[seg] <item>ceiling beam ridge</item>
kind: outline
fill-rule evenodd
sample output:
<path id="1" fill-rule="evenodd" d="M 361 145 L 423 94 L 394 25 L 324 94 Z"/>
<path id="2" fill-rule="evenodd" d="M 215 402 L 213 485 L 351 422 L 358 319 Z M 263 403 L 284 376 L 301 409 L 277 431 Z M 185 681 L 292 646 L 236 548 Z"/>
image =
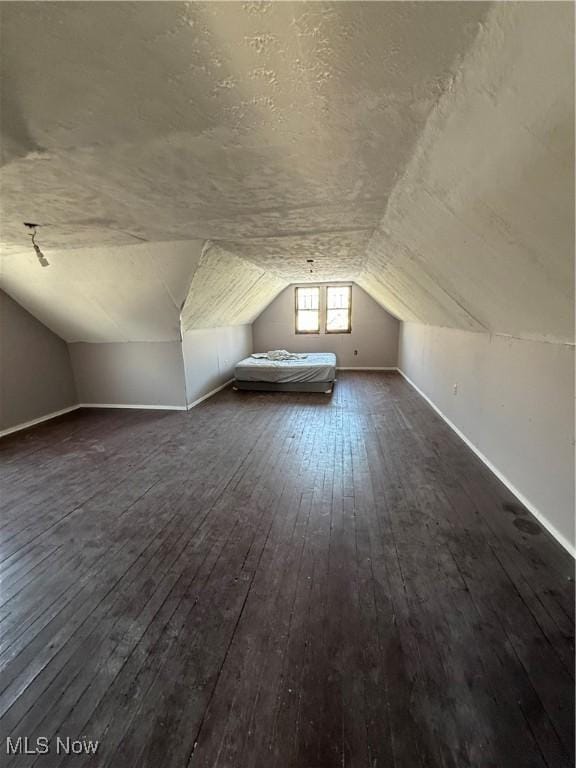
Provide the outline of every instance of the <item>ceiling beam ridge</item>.
<path id="1" fill-rule="evenodd" d="M 261 262 L 254 260 L 244 254 L 239 254 L 233 251 L 230 247 L 230 241 L 215 241 L 214 245 L 217 245 L 220 250 L 237 260 L 246 264 L 251 269 L 257 268 L 262 274 L 266 274 L 283 281 L 287 284 L 289 283 L 282 274 L 264 266 Z"/>
<path id="2" fill-rule="evenodd" d="M 241 242 L 245 240 L 250 241 L 256 241 L 260 240 L 265 241 L 270 239 L 317 235 L 326 234 L 338 234 L 371 231 L 373 231 L 374 227 L 362 226 L 355 226 L 351 227 L 337 227 L 335 228 L 325 227 L 314 229 L 310 229 L 283 231 L 281 230 L 268 235 L 247 236 L 237 238 L 237 241 Z M 227 239 L 221 239 L 220 244 L 234 242 Z"/>

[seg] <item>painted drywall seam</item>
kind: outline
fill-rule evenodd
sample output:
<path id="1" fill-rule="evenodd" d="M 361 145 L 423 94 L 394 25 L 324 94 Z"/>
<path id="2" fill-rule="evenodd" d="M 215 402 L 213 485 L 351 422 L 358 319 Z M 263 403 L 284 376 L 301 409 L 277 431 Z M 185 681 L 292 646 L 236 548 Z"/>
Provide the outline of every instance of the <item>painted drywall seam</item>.
<path id="1" fill-rule="evenodd" d="M 514 495 L 543 526 L 561 545 L 572 557 L 576 559 L 576 547 L 559 531 L 555 528 L 541 511 L 520 491 L 508 479 L 477 447 L 434 403 L 408 376 L 400 367 L 396 369 L 403 377 L 434 410 L 445 422 L 466 444 L 482 461 L 488 468 Z"/>

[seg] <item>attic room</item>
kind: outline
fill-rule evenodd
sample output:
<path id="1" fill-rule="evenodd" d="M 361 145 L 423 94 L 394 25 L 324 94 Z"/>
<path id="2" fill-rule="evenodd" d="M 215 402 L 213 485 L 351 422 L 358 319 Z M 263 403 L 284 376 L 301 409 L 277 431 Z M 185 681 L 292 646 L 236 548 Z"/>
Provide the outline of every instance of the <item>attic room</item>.
<path id="1" fill-rule="evenodd" d="M 253 2 L 0 2 L 0 207 L 0 752 L 3 766 L 143 768 L 569 768 L 574 765 L 574 207 L 574 5 L 569 2 Z"/>

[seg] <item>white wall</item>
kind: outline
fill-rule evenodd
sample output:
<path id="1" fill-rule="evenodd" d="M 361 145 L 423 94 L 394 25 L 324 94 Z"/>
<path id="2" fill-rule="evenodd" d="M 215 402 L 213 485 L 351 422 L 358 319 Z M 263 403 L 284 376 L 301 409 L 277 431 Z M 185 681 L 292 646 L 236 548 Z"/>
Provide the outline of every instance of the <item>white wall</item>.
<path id="1" fill-rule="evenodd" d="M 4 292 L 0 290 L 0 432 L 75 405 L 77 398 L 69 355 L 66 343 L 46 327 Z"/>
<path id="2" fill-rule="evenodd" d="M 399 367 L 475 446 L 542 517 L 560 540 L 574 547 L 574 347 L 566 344 L 540 342 L 403 322 L 400 334 Z"/>
<path id="3" fill-rule="evenodd" d="M 192 330 L 184 332 L 182 345 L 186 380 L 186 396 L 188 404 L 192 403 L 223 384 L 233 377 L 235 364 L 253 351 L 252 340 L 252 325 Z"/>
<path id="4" fill-rule="evenodd" d="M 136 405 L 186 407 L 185 384 L 181 342 L 130 342 L 126 343 L 74 343 L 69 345 L 73 369 L 80 403 L 87 404 Z"/>
<path id="5" fill-rule="evenodd" d="M 399 321 L 383 309 L 362 289 L 356 285 L 352 285 L 352 332 L 348 334 L 332 334 L 304 335 L 295 333 L 295 286 L 291 285 L 284 290 L 260 315 L 253 324 L 254 350 L 260 352 L 276 349 L 285 349 L 297 352 L 336 352 L 338 365 L 344 367 L 393 367 L 397 365 Z"/>
<path id="6" fill-rule="evenodd" d="M 161 406 L 184 408 L 234 377 L 234 365 L 252 352 L 252 328 L 248 325 L 223 328 L 199 329 L 185 332 L 182 342 L 74 343 L 69 345 L 73 371 L 80 402 L 85 404 Z"/>

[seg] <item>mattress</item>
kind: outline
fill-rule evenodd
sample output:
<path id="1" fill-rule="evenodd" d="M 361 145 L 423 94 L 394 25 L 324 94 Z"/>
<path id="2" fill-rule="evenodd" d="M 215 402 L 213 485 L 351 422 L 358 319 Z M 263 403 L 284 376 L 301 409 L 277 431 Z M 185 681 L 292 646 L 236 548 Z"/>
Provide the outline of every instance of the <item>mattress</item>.
<path id="1" fill-rule="evenodd" d="M 299 382 L 330 382 L 335 379 L 336 357 L 334 353 L 309 353 L 304 359 L 273 361 L 266 359 L 248 357 L 238 363 L 235 368 L 235 377 L 237 381 L 246 381 L 276 383 Z"/>

